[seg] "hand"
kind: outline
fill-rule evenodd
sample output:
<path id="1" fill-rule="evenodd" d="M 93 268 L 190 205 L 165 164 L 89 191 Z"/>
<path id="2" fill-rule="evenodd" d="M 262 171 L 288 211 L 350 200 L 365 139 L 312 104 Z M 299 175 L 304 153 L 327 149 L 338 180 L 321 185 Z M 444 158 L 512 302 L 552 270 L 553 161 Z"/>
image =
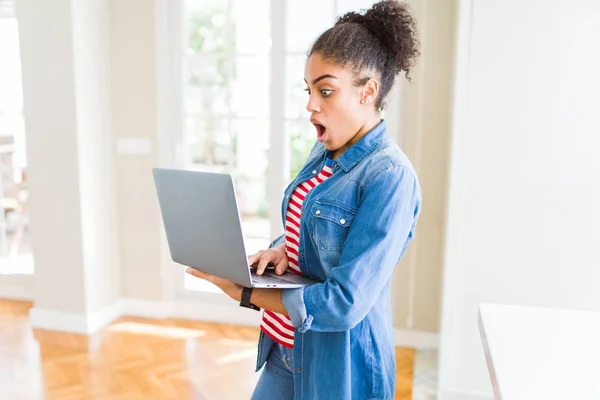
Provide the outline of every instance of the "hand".
<path id="1" fill-rule="evenodd" d="M 223 292 L 233 299 L 237 301 L 241 301 L 241 296 L 243 287 L 235 283 L 222 278 L 217 277 L 197 270 L 192 268 L 187 268 L 185 272 L 197 278 L 206 280 L 214 284 L 220 288 Z"/>
<path id="2" fill-rule="evenodd" d="M 275 266 L 275 272 L 277 275 L 281 275 L 288 269 L 288 258 L 285 249 L 284 244 L 282 244 L 266 250 L 262 250 L 248 257 L 248 264 L 252 266 L 257 263 L 256 271 L 257 275 L 261 275 L 270 263 Z"/>

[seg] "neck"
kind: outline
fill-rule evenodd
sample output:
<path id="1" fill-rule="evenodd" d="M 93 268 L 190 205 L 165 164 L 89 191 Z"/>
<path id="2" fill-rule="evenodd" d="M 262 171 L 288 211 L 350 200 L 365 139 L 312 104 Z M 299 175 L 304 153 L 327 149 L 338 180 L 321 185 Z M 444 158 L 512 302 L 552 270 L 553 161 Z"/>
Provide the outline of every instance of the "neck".
<path id="1" fill-rule="evenodd" d="M 356 134 L 343 146 L 339 149 L 335 151 L 332 157 L 334 160 L 338 158 L 348 149 L 357 142 L 381 122 L 381 118 L 379 114 L 376 114 L 371 117 L 364 123 Z"/>

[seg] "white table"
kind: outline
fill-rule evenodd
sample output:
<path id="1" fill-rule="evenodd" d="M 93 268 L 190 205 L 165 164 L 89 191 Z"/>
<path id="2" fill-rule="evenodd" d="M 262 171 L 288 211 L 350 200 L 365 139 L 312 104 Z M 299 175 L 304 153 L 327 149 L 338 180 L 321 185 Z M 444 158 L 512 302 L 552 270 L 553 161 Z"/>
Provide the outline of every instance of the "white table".
<path id="1" fill-rule="evenodd" d="M 489 304 L 482 304 L 479 308 L 479 326 L 487 363 L 496 400 L 587 400 L 600 399 L 600 313 Z"/>

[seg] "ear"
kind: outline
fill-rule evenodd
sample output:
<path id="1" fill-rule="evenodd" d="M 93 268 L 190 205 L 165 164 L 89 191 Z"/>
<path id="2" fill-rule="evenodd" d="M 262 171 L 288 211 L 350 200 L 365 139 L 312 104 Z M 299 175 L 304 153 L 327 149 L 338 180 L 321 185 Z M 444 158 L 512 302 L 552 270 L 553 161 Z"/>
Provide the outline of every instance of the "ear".
<path id="1" fill-rule="evenodd" d="M 371 78 L 367 82 L 363 87 L 361 91 L 361 103 L 365 104 L 373 103 L 377 97 L 379 89 L 379 84 L 377 80 Z"/>

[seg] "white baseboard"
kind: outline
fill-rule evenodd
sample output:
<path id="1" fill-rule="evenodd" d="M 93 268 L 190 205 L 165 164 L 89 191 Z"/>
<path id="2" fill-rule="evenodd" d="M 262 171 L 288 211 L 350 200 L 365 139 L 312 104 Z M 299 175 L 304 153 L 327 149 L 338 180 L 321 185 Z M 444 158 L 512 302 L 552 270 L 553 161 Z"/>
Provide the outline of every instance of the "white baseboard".
<path id="1" fill-rule="evenodd" d="M 87 334 L 91 334 L 95 333 L 99 331 L 122 315 L 122 305 L 121 301 L 116 301 L 111 304 L 103 309 L 88 316 L 87 321 Z"/>
<path id="2" fill-rule="evenodd" d="M 169 303 L 160 301 L 143 300 L 127 298 L 120 299 L 121 307 L 121 316 L 130 316 L 157 319 L 164 319 L 169 317 Z"/>
<path id="3" fill-rule="evenodd" d="M 173 318 L 179 318 L 197 320 L 208 322 L 223 323 L 235 325 L 240 325 L 258 327 L 263 313 L 240 307 L 236 303 L 226 304 L 211 304 L 181 301 L 170 304 L 169 316 Z"/>
<path id="4" fill-rule="evenodd" d="M 213 298 L 209 301 L 178 301 L 171 303 L 166 303 L 126 299 L 122 300 L 124 306 L 122 310 L 123 315 L 135 316 L 160 319 L 165 318 L 178 318 L 220 323 L 259 327 L 262 313 L 242 308 L 228 300 L 218 301 Z M 403 330 L 395 329 L 395 346 L 408 347 L 419 349 L 437 349 L 439 345 L 439 335 L 431 332 Z"/>
<path id="5" fill-rule="evenodd" d="M 35 306 L 29 311 L 30 321 L 32 328 L 36 328 L 83 334 L 88 334 L 89 332 L 87 319 L 84 313 L 71 313 L 45 309 L 41 309 Z"/>
<path id="6" fill-rule="evenodd" d="M 259 326 L 261 313 L 242 308 L 233 303 L 217 302 L 206 303 L 195 301 L 178 301 L 173 303 L 131 299 L 122 299 L 87 317 L 84 313 L 72 313 L 39 308 L 34 306 L 30 311 L 31 326 L 35 328 L 90 335 L 100 330 L 113 321 L 121 316 L 130 316 L 157 319 L 174 318 L 191 319 L 210 322 L 225 323 L 237 325 Z"/>
<path id="7" fill-rule="evenodd" d="M 52 310 L 46 310 L 35 307 L 30 310 L 31 327 L 84 334 L 92 334 L 100 330 L 114 320 L 121 316 L 129 316 L 155 319 L 178 318 L 220 323 L 259 327 L 262 313 L 240 307 L 234 302 L 214 296 L 209 296 L 207 301 L 188 301 L 180 300 L 173 302 L 166 302 L 132 299 L 124 298 L 87 317 L 83 314 L 59 312 Z M 419 349 L 437 349 L 439 345 L 439 337 L 436 333 L 395 329 L 395 346 L 408 347 Z"/>
<path id="8" fill-rule="evenodd" d="M 87 315 L 84 313 L 74 313 L 45 309 L 34 306 L 29 312 L 31 327 L 35 328 L 59 331 L 79 334 L 90 335 L 96 333 L 121 315 L 122 306 L 119 300 L 99 311 Z"/>
<path id="9" fill-rule="evenodd" d="M 165 302 L 149 301 L 133 299 L 121 299 L 121 311 L 123 316 L 131 316 L 157 319 L 172 318 L 178 318 L 220 323 L 224 323 L 236 325 L 259 326 L 261 313 L 240 307 L 233 302 L 213 295 L 207 295 L 206 301 L 198 300 L 194 301 L 178 300 L 174 302 Z"/>
<path id="10" fill-rule="evenodd" d="M 431 332 L 407 330 L 403 329 L 395 329 L 394 333 L 395 335 L 395 346 L 408 347 L 418 349 L 439 349 L 439 335 Z"/>
<path id="11" fill-rule="evenodd" d="M 475 393 L 462 392 L 458 391 L 442 391 L 439 396 L 439 400 L 494 400 L 493 395 L 487 395 Z"/>
<path id="12" fill-rule="evenodd" d="M 32 301 L 34 297 L 33 295 L 34 291 L 33 285 L 34 281 L 34 275 L 2 275 L 0 278 L 0 298 L 16 300 Z"/>

